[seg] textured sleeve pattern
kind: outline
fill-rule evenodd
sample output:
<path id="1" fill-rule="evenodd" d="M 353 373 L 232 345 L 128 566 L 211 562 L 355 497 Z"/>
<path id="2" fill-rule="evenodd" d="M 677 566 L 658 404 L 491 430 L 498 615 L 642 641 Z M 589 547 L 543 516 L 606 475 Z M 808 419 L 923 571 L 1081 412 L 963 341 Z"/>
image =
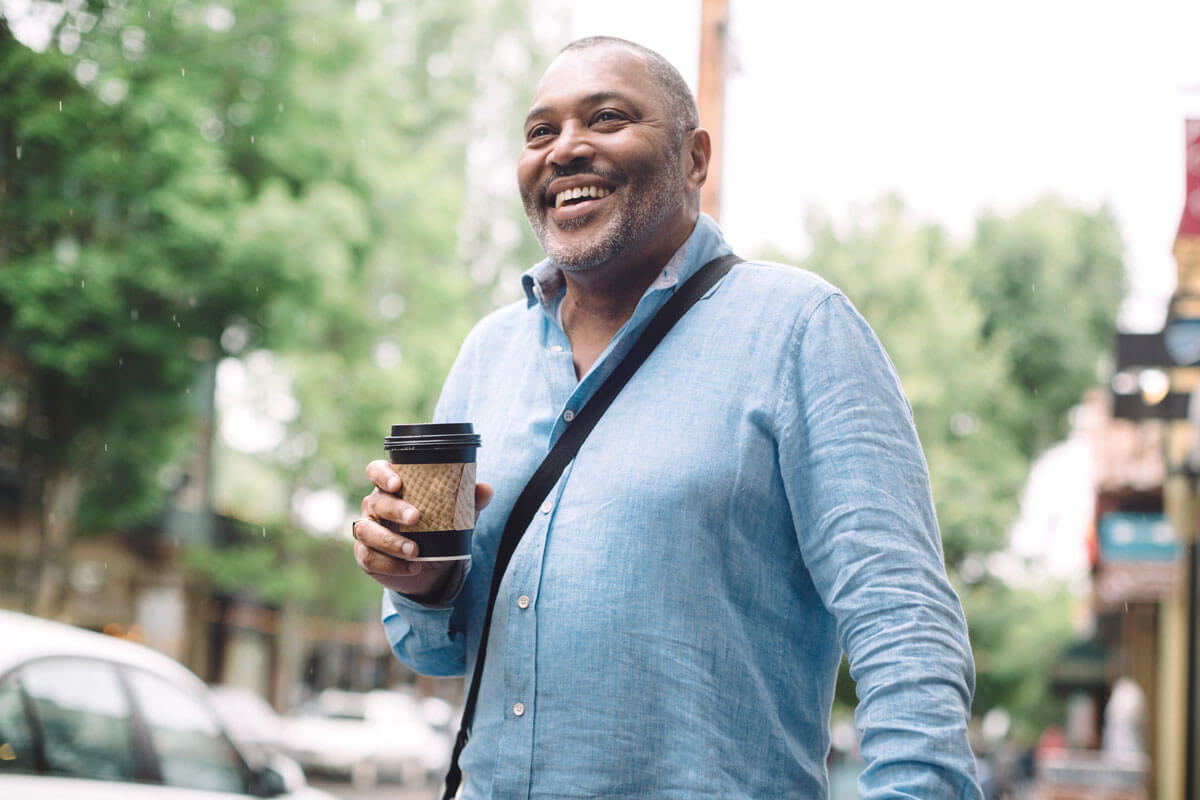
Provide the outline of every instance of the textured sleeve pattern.
<path id="1" fill-rule="evenodd" d="M 848 657 L 860 701 L 855 717 L 867 766 L 859 780 L 862 798 L 981 798 L 967 734 L 975 671 L 961 605 L 946 576 L 926 465 L 909 407 L 891 363 L 871 329 L 843 295 L 833 292 L 797 320 L 791 343 L 794 351 L 779 380 L 780 461 L 802 553 L 821 598 L 836 620 L 839 640 Z"/>

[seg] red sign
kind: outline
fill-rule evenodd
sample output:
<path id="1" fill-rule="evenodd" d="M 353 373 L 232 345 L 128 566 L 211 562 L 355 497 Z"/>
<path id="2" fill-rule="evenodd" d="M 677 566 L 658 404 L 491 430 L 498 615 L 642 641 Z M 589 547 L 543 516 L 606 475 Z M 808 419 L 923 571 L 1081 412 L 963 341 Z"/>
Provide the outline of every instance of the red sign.
<path id="1" fill-rule="evenodd" d="M 1186 190 L 1184 208 L 1178 233 L 1179 237 L 1200 237 L 1200 119 L 1188 119 L 1186 123 Z"/>

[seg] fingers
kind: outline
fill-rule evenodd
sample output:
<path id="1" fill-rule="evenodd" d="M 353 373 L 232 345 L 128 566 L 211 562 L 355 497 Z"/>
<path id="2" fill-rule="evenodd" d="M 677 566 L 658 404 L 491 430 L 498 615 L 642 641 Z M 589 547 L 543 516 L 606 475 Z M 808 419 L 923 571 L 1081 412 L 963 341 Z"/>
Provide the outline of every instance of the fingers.
<path id="1" fill-rule="evenodd" d="M 364 518 L 355 522 L 352 531 L 354 537 L 357 543 L 387 558 L 406 563 L 419 555 L 418 547 L 413 541 L 387 528 L 374 519 Z"/>
<path id="2" fill-rule="evenodd" d="M 365 469 L 367 477 L 377 487 L 384 492 L 397 493 L 402 487 L 402 481 L 386 460 L 379 459 L 370 462 Z"/>
<path id="3" fill-rule="evenodd" d="M 490 502 L 494 494 L 491 484 L 481 482 L 476 484 L 475 499 L 475 504 L 476 512 L 482 511 Z"/>
<path id="4" fill-rule="evenodd" d="M 402 481 L 386 461 L 378 460 L 369 463 L 365 470 L 368 477 L 375 486 L 372 493 L 363 498 L 361 505 L 362 516 L 378 519 L 384 519 L 404 525 L 415 525 L 420 518 L 420 512 L 416 507 L 402 499 L 398 494 L 402 488 Z"/>

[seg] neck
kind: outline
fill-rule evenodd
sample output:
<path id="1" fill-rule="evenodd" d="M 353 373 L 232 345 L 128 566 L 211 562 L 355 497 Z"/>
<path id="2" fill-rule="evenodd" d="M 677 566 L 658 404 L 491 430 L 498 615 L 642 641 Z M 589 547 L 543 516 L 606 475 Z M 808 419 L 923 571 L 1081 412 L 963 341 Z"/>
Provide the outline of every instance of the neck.
<path id="1" fill-rule="evenodd" d="M 629 320 L 643 295 L 675 253 L 691 234 L 696 221 L 693 217 L 686 226 L 680 226 L 673 235 L 660 237 L 663 244 L 658 247 L 628 248 L 640 251 L 640 256 L 632 259 L 619 257 L 596 268 L 580 272 L 563 271 L 566 287 L 561 309 L 563 328 L 572 346 L 577 376 L 582 376 L 592 365 L 625 322 Z"/>

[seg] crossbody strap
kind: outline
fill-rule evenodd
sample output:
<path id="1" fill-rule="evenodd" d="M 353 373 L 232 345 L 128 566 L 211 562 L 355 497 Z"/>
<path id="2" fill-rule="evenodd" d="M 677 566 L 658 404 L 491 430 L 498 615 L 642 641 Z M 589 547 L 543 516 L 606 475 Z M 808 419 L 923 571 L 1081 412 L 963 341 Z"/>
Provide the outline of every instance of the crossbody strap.
<path id="1" fill-rule="evenodd" d="M 500 585 L 509 562 L 520 540 L 541 504 L 610 404 L 631 377 L 684 313 L 742 258 L 729 254 L 708 262 L 678 288 L 675 293 L 655 315 L 631 349 L 566 428 L 529 480 L 513 506 L 498 545 L 480 643 L 446 780 L 443 800 L 452 800 L 461 782 L 461 771 L 457 762 L 468 739 L 483 671 L 493 612 Z"/>

